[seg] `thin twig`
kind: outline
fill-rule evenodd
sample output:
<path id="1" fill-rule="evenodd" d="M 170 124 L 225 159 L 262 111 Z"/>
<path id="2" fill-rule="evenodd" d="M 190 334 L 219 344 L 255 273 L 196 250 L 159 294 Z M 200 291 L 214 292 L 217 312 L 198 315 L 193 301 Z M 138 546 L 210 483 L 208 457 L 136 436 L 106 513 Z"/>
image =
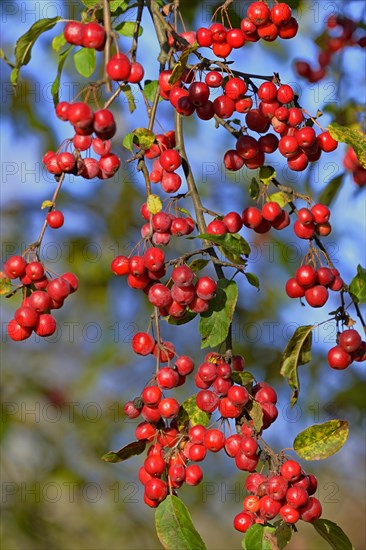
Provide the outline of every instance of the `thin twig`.
<path id="1" fill-rule="evenodd" d="M 104 51 L 104 56 L 105 78 L 106 88 L 109 93 L 112 91 L 111 82 L 108 76 L 107 71 L 107 65 L 110 59 L 111 43 L 111 15 L 110 11 L 109 0 L 103 0 L 103 8 L 104 26 L 106 34 L 106 41 Z"/>

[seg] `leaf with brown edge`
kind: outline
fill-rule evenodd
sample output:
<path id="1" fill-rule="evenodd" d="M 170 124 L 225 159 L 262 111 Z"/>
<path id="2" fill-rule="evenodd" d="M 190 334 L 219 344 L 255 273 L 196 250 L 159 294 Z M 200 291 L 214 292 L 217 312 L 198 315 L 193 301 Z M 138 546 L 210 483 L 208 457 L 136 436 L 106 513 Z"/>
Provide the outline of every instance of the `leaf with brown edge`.
<path id="1" fill-rule="evenodd" d="M 321 460 L 325 459 L 339 451 L 343 446 L 348 438 L 349 430 L 348 422 L 344 420 L 331 420 L 324 423 L 311 426 L 297 435 L 293 444 L 294 449 L 300 458 L 307 460 Z"/>
<path id="2" fill-rule="evenodd" d="M 136 441 L 129 444 L 118 451 L 110 451 L 101 457 L 101 459 L 107 462 L 113 463 L 117 463 L 128 459 L 134 456 L 141 454 L 145 450 L 146 446 L 146 440 L 139 440 L 141 441 Z"/>
<path id="3" fill-rule="evenodd" d="M 236 371 L 232 372 L 231 377 L 232 381 L 242 386 L 244 386 L 251 387 L 254 381 L 254 377 L 250 372 L 242 371 Z"/>
<path id="4" fill-rule="evenodd" d="M 333 122 L 328 126 L 328 130 L 330 134 L 333 138 L 339 142 L 343 142 L 348 144 L 353 148 L 360 163 L 363 168 L 366 168 L 366 137 L 360 130 L 351 128 L 337 124 L 338 123 Z"/>
<path id="5" fill-rule="evenodd" d="M 11 281 L 4 272 L 0 271 L 0 295 L 4 295 L 9 293 L 12 289 L 12 286 Z"/>
<path id="6" fill-rule="evenodd" d="M 298 398 L 300 388 L 300 384 L 298 374 L 298 367 L 307 363 L 311 360 L 311 356 L 312 334 L 313 326 L 308 325 L 298 327 L 289 341 L 283 354 L 280 370 L 280 374 L 286 378 L 292 390 L 292 396 L 290 401 L 291 407 L 295 404 Z"/>

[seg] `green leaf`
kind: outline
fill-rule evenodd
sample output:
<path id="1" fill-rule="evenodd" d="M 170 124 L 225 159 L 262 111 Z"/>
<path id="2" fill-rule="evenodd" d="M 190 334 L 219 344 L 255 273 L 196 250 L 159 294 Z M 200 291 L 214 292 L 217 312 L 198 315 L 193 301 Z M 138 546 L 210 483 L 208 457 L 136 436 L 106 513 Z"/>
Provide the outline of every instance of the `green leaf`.
<path id="1" fill-rule="evenodd" d="M 146 150 L 150 148 L 153 144 L 155 140 L 155 135 L 152 131 L 145 128 L 137 128 L 132 132 L 134 136 L 134 143 L 140 148 L 144 150 Z"/>
<path id="2" fill-rule="evenodd" d="M 288 195 L 287 193 L 281 192 L 278 192 L 271 194 L 268 198 L 269 201 L 272 201 L 277 203 L 282 209 L 289 201 L 290 203 L 291 199 Z"/>
<path id="3" fill-rule="evenodd" d="M 339 451 L 343 446 L 347 440 L 349 431 L 348 422 L 343 420 L 331 420 L 324 423 L 311 426 L 298 434 L 295 439 L 293 445 L 294 449 L 300 458 L 307 460 L 321 460 L 325 459 Z"/>
<path id="4" fill-rule="evenodd" d="M 254 274 L 246 272 L 243 273 L 247 279 L 249 283 L 249 284 L 253 286 L 259 290 L 260 289 L 260 285 L 258 277 Z"/>
<path id="5" fill-rule="evenodd" d="M 2 49 L 0 47 L 0 59 L 4 61 L 7 65 L 13 69 L 14 68 L 14 64 L 9 60 Z"/>
<path id="6" fill-rule="evenodd" d="M 128 37 L 132 37 L 134 36 L 135 26 L 135 22 L 129 21 L 124 21 L 115 27 L 115 31 L 117 31 L 120 35 Z M 143 29 L 140 24 L 139 29 L 138 36 L 141 36 L 143 32 Z"/>
<path id="7" fill-rule="evenodd" d="M 242 542 L 242 546 L 244 550 L 281 550 L 286 547 L 287 542 L 284 542 L 284 537 L 279 537 L 279 529 L 269 524 L 264 525 L 258 524 L 253 524 L 247 531 Z M 287 536 L 288 538 L 288 531 Z"/>
<path id="8" fill-rule="evenodd" d="M 291 539 L 293 532 L 292 526 L 287 524 L 282 521 L 278 521 L 276 522 L 275 523 L 276 529 L 275 536 L 276 534 L 278 548 L 281 550 L 286 547 Z"/>
<path id="9" fill-rule="evenodd" d="M 334 550 L 356 550 L 348 537 L 340 527 L 335 523 L 329 520 L 320 518 L 312 523 L 315 529 L 329 544 Z"/>
<path id="10" fill-rule="evenodd" d="M 332 137 L 339 142 L 344 142 L 351 146 L 354 150 L 361 165 L 366 169 L 366 136 L 360 130 L 342 126 L 334 122 L 328 126 L 328 130 Z"/>
<path id="11" fill-rule="evenodd" d="M 12 289 L 12 286 L 11 281 L 4 272 L 0 271 L 0 295 L 8 294 Z"/>
<path id="12" fill-rule="evenodd" d="M 366 303 L 366 270 L 361 265 L 357 265 L 357 274 L 351 282 L 349 287 L 349 291 L 354 301 L 358 303 Z"/>
<path id="13" fill-rule="evenodd" d="M 130 85 L 124 85 L 126 86 L 122 86 L 121 89 L 125 96 L 127 100 L 130 113 L 132 113 L 134 112 L 136 108 L 136 104 L 134 98 L 131 87 Z"/>
<path id="14" fill-rule="evenodd" d="M 232 381 L 242 386 L 251 387 L 251 386 L 254 381 L 254 376 L 249 372 L 243 371 L 241 372 L 236 371 L 232 372 L 231 377 Z"/>
<path id="15" fill-rule="evenodd" d="M 161 199 L 158 195 L 152 194 L 150 194 L 147 198 L 147 205 L 148 209 L 151 214 L 155 214 L 161 211 L 163 207 Z"/>
<path id="16" fill-rule="evenodd" d="M 276 174 L 275 169 L 271 166 L 261 166 L 259 172 L 259 178 L 262 183 L 268 186 L 270 182 L 275 178 L 276 178 Z"/>
<path id="17" fill-rule="evenodd" d="M 16 68 L 14 68 L 11 72 L 10 77 L 10 81 L 14 87 L 16 87 L 19 76 L 20 70 Z"/>
<path id="18" fill-rule="evenodd" d="M 247 256 L 250 254 L 250 247 L 246 240 L 241 236 L 235 233 L 227 233 L 224 235 L 214 235 L 205 233 L 197 235 L 197 239 L 198 238 L 209 241 L 214 244 L 219 246 L 222 253 L 225 257 L 235 264 L 242 265 L 246 262 L 241 257 L 243 254 Z"/>
<path id="19" fill-rule="evenodd" d="M 172 73 L 169 79 L 169 84 L 173 85 L 176 82 L 180 79 L 186 67 L 188 60 L 189 55 L 196 50 L 199 46 L 197 42 L 190 46 L 185 48 L 180 57 L 178 61 L 175 65 L 173 69 Z"/>
<path id="20" fill-rule="evenodd" d="M 197 272 L 205 268 L 210 262 L 209 260 L 199 259 L 195 259 L 197 260 L 193 260 L 190 264 L 188 264 L 191 270 L 195 272 Z"/>
<path id="21" fill-rule="evenodd" d="M 297 328 L 287 345 L 282 358 L 280 374 L 286 378 L 292 390 L 292 396 L 290 401 L 291 407 L 295 404 L 298 398 L 300 387 L 298 375 L 298 367 L 307 363 L 311 360 L 312 331 L 313 327 L 308 325 L 306 326 L 301 326 Z"/>
<path id="22" fill-rule="evenodd" d="M 222 343 L 226 338 L 228 334 L 233 317 L 238 296 L 238 288 L 235 282 L 224 279 L 219 280 L 216 295 L 210 302 L 208 311 L 202 314 L 199 325 L 200 333 L 202 337 L 201 348 L 210 347 L 214 347 Z"/>
<path id="23" fill-rule="evenodd" d="M 318 201 L 320 203 L 329 206 L 336 196 L 342 184 L 345 173 L 343 173 L 330 180 L 326 186 L 320 194 Z"/>
<path id="24" fill-rule="evenodd" d="M 160 504 L 155 513 L 155 523 L 157 535 L 162 545 L 165 550 L 206 550 L 206 547 L 201 537 L 195 528 L 188 510 L 182 501 L 177 497 L 173 495 L 168 495 L 166 499 Z"/>
<path id="25" fill-rule="evenodd" d="M 145 80 L 144 85 L 144 94 L 147 100 L 151 102 L 153 102 L 158 88 L 159 84 L 158 80 Z"/>
<path id="26" fill-rule="evenodd" d="M 57 72 L 54 82 L 52 83 L 51 92 L 53 99 L 55 107 L 59 102 L 59 92 L 61 80 L 61 76 L 64 64 L 69 54 L 74 46 L 70 45 L 65 51 L 59 54 Z"/>
<path id="27" fill-rule="evenodd" d="M 261 406 L 260 403 L 256 402 L 255 400 L 251 400 L 250 404 L 247 407 L 248 412 L 251 419 L 252 419 L 254 423 L 254 427 L 258 433 L 260 431 L 263 425 L 263 411 Z"/>
<path id="28" fill-rule="evenodd" d="M 128 9 L 128 1 L 124 0 L 110 0 L 110 4 L 109 7 L 112 14 L 115 14 L 115 12 L 120 11 L 123 13 L 124 12 Z"/>
<path id="29" fill-rule="evenodd" d="M 62 17 L 56 16 L 58 17 L 40 19 L 33 24 L 28 31 L 17 40 L 15 48 L 15 66 L 16 70 L 12 72 L 11 80 L 13 85 L 16 86 L 19 74 L 19 68 L 28 64 L 31 58 L 31 51 L 36 41 L 42 33 L 53 28 Z"/>
<path id="30" fill-rule="evenodd" d="M 118 451 L 111 451 L 102 456 L 101 459 L 107 462 L 114 463 L 124 461 L 134 456 L 141 454 L 145 450 L 146 446 L 146 440 L 141 440 L 129 444 Z"/>
<path id="31" fill-rule="evenodd" d="M 185 214 L 190 218 L 192 218 L 192 215 L 191 214 L 186 208 L 182 207 L 178 207 L 178 211 Z"/>
<path id="32" fill-rule="evenodd" d="M 56 52 L 60 52 L 59 51 L 67 42 L 64 36 L 64 32 L 61 33 L 52 39 L 52 47 Z"/>
<path id="33" fill-rule="evenodd" d="M 122 144 L 124 147 L 132 152 L 133 151 L 134 135 L 133 133 L 129 133 L 127 134 L 126 134 L 123 140 Z"/>
<path id="34" fill-rule="evenodd" d="M 95 6 L 100 4 L 101 0 L 81 0 L 84 5 L 88 8 L 93 8 Z"/>
<path id="35" fill-rule="evenodd" d="M 252 178 L 251 183 L 249 189 L 249 193 L 252 199 L 256 200 L 259 196 L 260 192 L 260 187 L 258 181 L 257 182 L 256 178 Z"/>
<path id="36" fill-rule="evenodd" d="M 84 77 L 88 78 L 94 73 L 96 66 L 96 50 L 93 48 L 80 48 L 74 55 L 74 61 L 75 67 L 79 74 Z"/>
<path id="37" fill-rule="evenodd" d="M 205 426 L 209 423 L 211 415 L 208 413 L 203 411 L 197 406 L 196 401 L 196 395 L 193 395 L 182 403 L 179 410 L 177 417 L 178 430 L 181 431 L 185 429 L 188 425 L 193 426 L 200 424 Z"/>

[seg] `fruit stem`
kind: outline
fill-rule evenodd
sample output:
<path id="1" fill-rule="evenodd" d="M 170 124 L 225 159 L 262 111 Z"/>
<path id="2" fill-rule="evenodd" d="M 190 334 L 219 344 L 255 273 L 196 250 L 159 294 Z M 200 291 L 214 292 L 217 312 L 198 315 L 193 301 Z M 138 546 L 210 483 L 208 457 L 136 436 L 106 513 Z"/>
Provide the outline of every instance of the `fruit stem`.
<path id="1" fill-rule="evenodd" d="M 106 40 L 104 52 L 104 70 L 105 76 L 106 90 L 110 93 L 112 90 L 111 86 L 111 82 L 108 76 L 106 68 L 108 63 L 110 59 L 111 35 L 111 15 L 110 11 L 109 0 L 103 0 L 103 10 L 104 26 L 107 37 Z"/>
<path id="2" fill-rule="evenodd" d="M 138 9 L 135 24 L 133 35 L 133 41 L 131 51 L 131 62 L 135 62 L 136 60 L 136 56 L 138 44 L 139 31 L 141 23 L 144 5 L 144 0 L 139 0 L 138 3 Z"/>
<path id="3" fill-rule="evenodd" d="M 58 196 L 65 178 L 65 172 L 63 172 L 59 179 L 58 184 L 54 192 L 53 196 L 51 200 L 52 204 L 48 209 L 47 213 L 51 211 L 54 207 Z M 28 250 L 32 250 L 37 249 L 39 248 L 42 242 L 47 226 L 48 226 L 47 219 L 45 219 L 40 233 L 38 239 L 33 243 L 28 246 Z"/>

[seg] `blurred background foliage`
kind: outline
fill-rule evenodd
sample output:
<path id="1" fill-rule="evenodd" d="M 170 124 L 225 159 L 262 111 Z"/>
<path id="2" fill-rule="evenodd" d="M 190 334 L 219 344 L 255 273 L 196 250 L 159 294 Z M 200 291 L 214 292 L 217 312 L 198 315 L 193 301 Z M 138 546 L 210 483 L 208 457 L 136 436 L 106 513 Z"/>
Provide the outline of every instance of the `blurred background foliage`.
<path id="1" fill-rule="evenodd" d="M 8 341 L 3 330 L 1 387 L 2 391 L 2 538 L 4 550 L 151 549 L 159 548 L 153 525 L 154 512 L 144 506 L 137 476 L 142 456 L 118 465 L 103 463 L 99 456 L 132 441 L 136 422 L 123 418 L 123 402 L 138 395 L 155 368 L 149 359 L 132 356 L 129 342 L 136 331 L 146 329 L 149 310 L 145 294 L 131 291 L 123 281 L 112 276 L 109 267 L 115 254 L 129 254 L 139 240 L 140 219 L 138 211 L 143 199 L 143 185 L 132 164 L 125 164 L 114 179 L 102 182 L 69 177 L 57 206 L 65 212 L 66 225 L 57 232 L 48 231 L 42 247 L 43 260 L 53 271 L 73 270 L 81 280 L 80 289 L 56 315 L 59 329 L 53 337 L 16 344 Z M 324 516 L 342 525 L 358 550 L 366 548 L 364 525 L 364 412 L 365 401 L 363 365 L 355 364 L 346 371 L 332 372 L 326 364 L 326 352 L 335 342 L 334 324 L 326 323 L 314 333 L 313 360 L 301 369 L 301 394 L 297 407 L 289 409 L 290 390 L 279 375 L 279 358 L 296 325 L 327 320 L 327 310 L 311 311 L 284 297 L 284 283 L 300 263 L 306 248 L 287 229 L 279 234 L 257 235 L 245 232 L 254 252 L 247 268 L 261 278 L 261 293 L 241 280 L 240 301 L 233 328 L 235 353 L 244 353 L 249 371 L 275 385 L 279 394 L 279 418 L 266 437 L 275 448 L 291 447 L 294 436 L 308 425 L 335 417 L 346 419 L 351 423 L 351 437 L 342 451 L 325 462 L 303 465 L 319 477 L 319 496 L 324 508 Z M 44 215 L 39 204 L 53 195 L 54 181 L 41 167 L 40 159 L 46 150 L 56 148 L 71 130 L 54 116 L 50 87 L 56 72 L 56 54 L 50 48 L 51 38 L 62 32 L 61 25 L 42 36 L 35 47 L 31 62 L 23 71 L 17 96 L 12 93 L 7 65 L 1 63 L 2 260 L 22 250 L 37 237 Z M 335 119 L 349 125 L 357 122 L 365 95 L 362 51 L 350 47 L 335 56 L 328 78 L 315 85 L 304 84 L 293 71 L 294 58 L 315 59 L 317 48 L 314 42 L 329 14 L 343 12 L 359 21 L 363 14 L 363 2 L 290 1 L 300 21 L 300 33 L 291 43 L 249 44 L 235 57 L 247 72 L 279 72 L 283 82 L 296 83 L 301 92 L 301 103 L 311 112 L 325 110 L 324 125 Z M 232 517 L 241 509 L 244 475 L 236 471 L 232 461 L 223 454 L 205 459 L 205 482 L 197 488 L 184 488 L 181 492 L 209 549 L 239 548 L 241 536 L 232 529 Z M 250 204 L 248 187 L 252 174 L 223 172 L 221 161 L 224 151 L 234 145 L 230 136 L 194 118 L 185 121 L 188 151 L 206 206 L 224 212 Z M 366 263 L 363 249 L 365 197 L 347 175 L 332 208 L 333 234 L 327 239 L 331 256 L 347 282 L 355 275 L 357 263 Z M 41 17 L 77 18 L 83 6 L 78 2 L 23 2 L 6 0 L 1 3 L 2 48 L 10 59 L 15 39 Z M 317 196 L 333 176 L 343 172 L 342 159 L 346 148 L 342 145 L 305 174 L 288 174 L 278 156 L 274 161 L 280 181 Z M 141 98 L 134 89 L 137 107 L 131 121 L 125 100 L 121 97 L 113 107 L 120 128 L 113 147 L 125 162 L 129 156 L 120 146 L 124 134 L 146 120 Z M 163 326 L 163 335 L 176 343 L 177 351 L 202 361 L 196 321 L 182 327 Z M 146 65 L 146 78 L 156 79 L 156 40 L 146 16 L 137 59 Z M 207 25 L 217 2 L 181 2 L 187 29 Z M 327 547 L 309 525 L 302 525 L 288 547 L 293 550 L 320 550 Z M 70 61 L 65 66 L 60 99 L 69 100 L 87 82 L 76 74 Z M 1 302 L 3 328 L 20 301 L 18 297 Z M 162 104 L 159 122 L 166 131 L 172 127 L 170 106 Z M 175 239 L 167 256 L 176 257 L 188 246 L 184 239 Z M 235 1 L 231 10 L 233 26 L 249 4 Z M 177 392 L 182 399 L 195 392 L 191 381 Z M 129 38 L 121 38 L 122 50 L 129 50 Z M 338 307 L 337 298 L 331 297 L 329 311 Z M 134 10 L 124 15 L 133 21 Z"/>

